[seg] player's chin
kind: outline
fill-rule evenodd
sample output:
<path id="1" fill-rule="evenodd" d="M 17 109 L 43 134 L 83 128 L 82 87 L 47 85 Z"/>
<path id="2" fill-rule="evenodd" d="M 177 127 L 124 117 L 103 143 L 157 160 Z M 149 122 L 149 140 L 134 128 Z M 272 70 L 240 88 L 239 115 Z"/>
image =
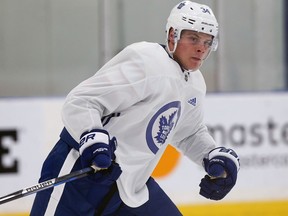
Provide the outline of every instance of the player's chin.
<path id="1" fill-rule="evenodd" d="M 195 71 L 199 69 L 201 66 L 203 62 L 201 59 L 191 58 L 189 62 L 188 63 L 187 67 L 185 68 L 189 68 L 189 70 Z"/>
<path id="2" fill-rule="evenodd" d="M 186 68 L 189 70 L 195 71 L 199 69 L 201 67 L 202 63 L 203 62 L 200 62 L 196 64 L 195 63 L 193 64 L 189 64 Z"/>

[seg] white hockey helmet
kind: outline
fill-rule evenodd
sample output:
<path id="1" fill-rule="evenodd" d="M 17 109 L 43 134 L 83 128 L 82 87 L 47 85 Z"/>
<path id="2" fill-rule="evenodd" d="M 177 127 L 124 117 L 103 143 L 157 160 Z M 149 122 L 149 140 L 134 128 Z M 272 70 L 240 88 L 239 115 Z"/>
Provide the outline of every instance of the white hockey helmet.
<path id="1" fill-rule="evenodd" d="M 172 53 L 176 50 L 177 42 L 180 38 L 182 30 L 191 30 L 208 34 L 213 36 L 213 41 L 211 49 L 213 51 L 217 50 L 218 42 L 217 36 L 218 34 L 218 23 L 211 8 L 205 5 L 189 1 L 183 1 L 178 4 L 172 9 L 167 21 L 166 28 L 166 38 L 168 41 L 170 27 L 174 29 L 174 35 L 175 45 L 173 51 L 168 50 Z"/>

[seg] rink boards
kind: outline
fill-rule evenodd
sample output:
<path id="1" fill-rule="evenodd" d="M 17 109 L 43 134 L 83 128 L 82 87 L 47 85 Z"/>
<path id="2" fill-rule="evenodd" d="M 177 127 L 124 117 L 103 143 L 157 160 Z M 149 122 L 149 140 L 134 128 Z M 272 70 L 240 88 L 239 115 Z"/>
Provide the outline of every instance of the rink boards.
<path id="1" fill-rule="evenodd" d="M 205 112 L 206 116 L 205 121 L 217 143 L 236 150 L 241 159 L 241 167 L 237 184 L 227 197 L 223 201 L 217 202 L 207 200 L 199 195 L 199 183 L 204 174 L 203 170 L 173 149 L 169 147 L 165 156 L 154 173 L 155 178 L 173 200 L 180 208 L 184 215 L 205 215 L 213 213 L 213 215 L 241 215 L 247 214 L 256 215 L 288 215 L 288 124 L 288 93 L 268 93 L 266 94 L 211 94 L 207 96 Z M 37 183 L 42 162 L 57 139 L 62 126 L 60 112 L 64 98 L 1 98 L 0 103 L 0 149 L 0 180 L 1 184 L 0 197 L 20 189 Z M 0 206 L 0 216 L 15 213 L 14 215 L 28 215 L 34 195 L 33 195 Z"/>

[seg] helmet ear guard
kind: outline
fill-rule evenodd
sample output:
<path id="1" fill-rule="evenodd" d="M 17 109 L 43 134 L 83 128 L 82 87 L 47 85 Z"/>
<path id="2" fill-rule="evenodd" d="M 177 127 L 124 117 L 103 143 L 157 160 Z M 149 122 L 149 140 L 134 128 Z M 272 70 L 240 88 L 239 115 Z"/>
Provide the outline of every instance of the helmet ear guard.
<path id="1" fill-rule="evenodd" d="M 218 47 L 218 43 L 219 43 L 218 37 L 214 37 L 212 43 L 211 47 L 211 51 L 216 51 Z"/>
<path id="2" fill-rule="evenodd" d="M 167 30 L 166 31 L 167 36 L 166 41 L 166 49 L 170 56 L 173 58 L 173 53 L 175 52 L 177 45 L 178 41 L 180 38 L 180 34 L 179 34 L 177 29 L 175 29 L 172 27 L 171 27 Z M 170 36 L 170 32 L 172 28 L 173 30 L 173 39 L 174 45 L 173 50 L 170 50 L 169 45 L 168 47 L 168 42 L 171 41 Z"/>

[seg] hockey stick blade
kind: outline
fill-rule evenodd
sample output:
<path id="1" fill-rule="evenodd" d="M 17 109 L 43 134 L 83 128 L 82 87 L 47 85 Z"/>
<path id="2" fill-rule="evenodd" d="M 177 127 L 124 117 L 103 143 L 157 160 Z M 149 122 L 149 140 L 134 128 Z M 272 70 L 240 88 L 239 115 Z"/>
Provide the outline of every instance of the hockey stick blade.
<path id="1" fill-rule="evenodd" d="M 88 167 L 59 177 L 51 179 L 29 187 L 23 189 L 7 195 L 2 197 L 0 197 L 0 205 L 11 201 L 17 199 L 45 190 L 49 188 L 57 186 L 61 184 L 76 180 L 80 178 L 85 177 L 97 171 L 98 169 L 94 166 L 90 167 Z"/>

